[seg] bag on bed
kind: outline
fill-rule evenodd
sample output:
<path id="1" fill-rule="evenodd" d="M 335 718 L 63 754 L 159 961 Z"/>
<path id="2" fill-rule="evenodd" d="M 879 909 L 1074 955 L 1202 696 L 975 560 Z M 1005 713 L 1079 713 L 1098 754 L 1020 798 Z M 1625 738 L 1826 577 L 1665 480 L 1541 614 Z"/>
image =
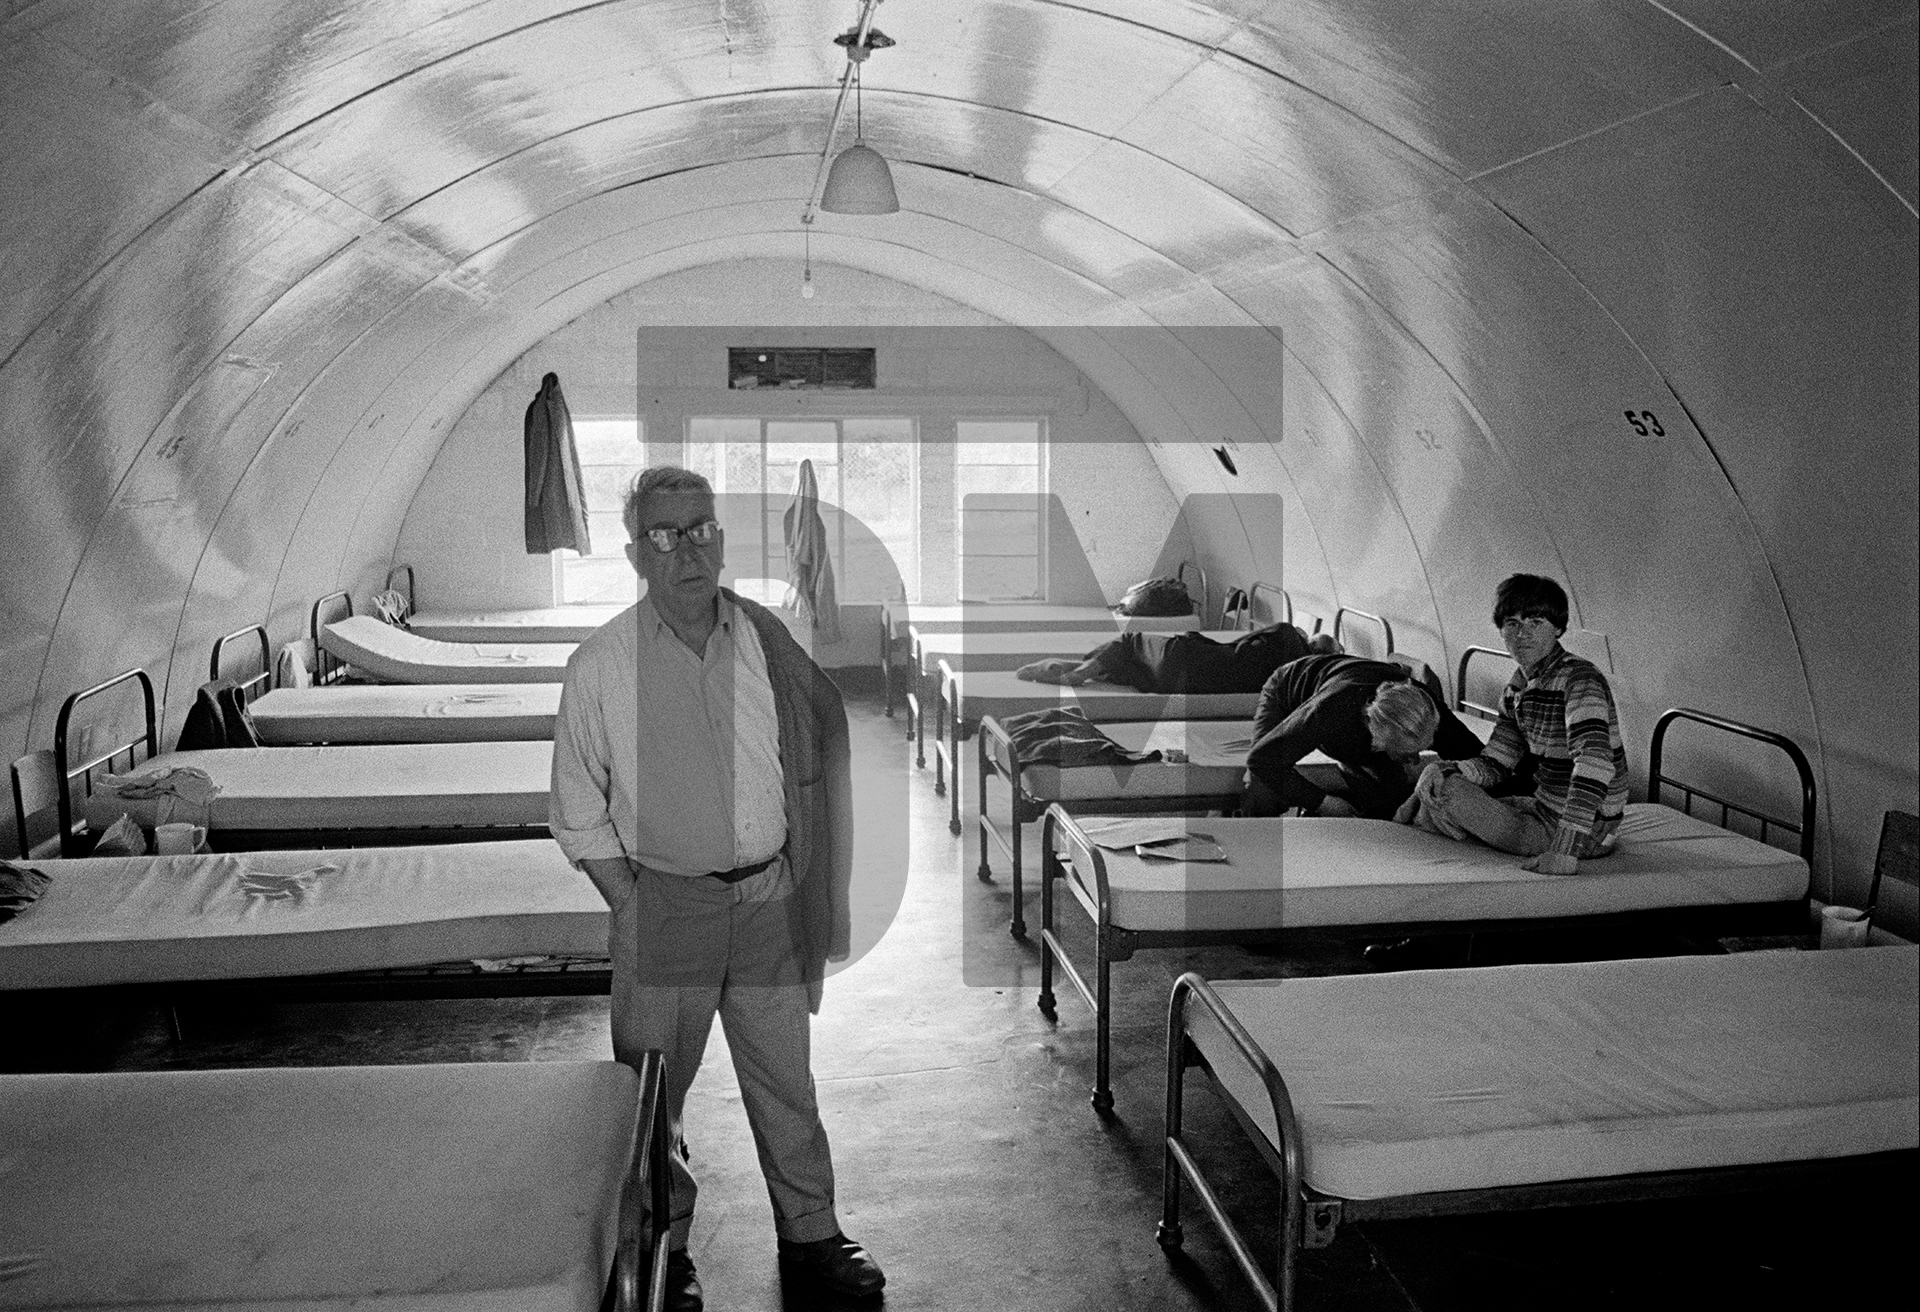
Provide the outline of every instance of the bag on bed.
<path id="1" fill-rule="evenodd" d="M 1184 616 L 1196 613 L 1196 608 L 1183 582 L 1176 578 L 1161 577 L 1142 581 L 1129 588 L 1121 600 L 1110 608 L 1118 614 L 1149 617 Z"/>
<path id="2" fill-rule="evenodd" d="M 410 614 L 410 607 L 405 595 L 396 590 L 388 589 L 374 594 L 370 599 L 370 604 L 375 616 L 384 622 L 404 630 L 409 628 L 407 621 Z"/>
<path id="3" fill-rule="evenodd" d="M 1068 766 L 1095 764 L 1139 764 L 1162 760 L 1160 752 L 1133 752 L 1108 737 L 1078 708 L 1054 707 L 1008 716 L 1001 724 L 1008 734 L 1015 756 L 1023 764 L 1045 764 Z"/>

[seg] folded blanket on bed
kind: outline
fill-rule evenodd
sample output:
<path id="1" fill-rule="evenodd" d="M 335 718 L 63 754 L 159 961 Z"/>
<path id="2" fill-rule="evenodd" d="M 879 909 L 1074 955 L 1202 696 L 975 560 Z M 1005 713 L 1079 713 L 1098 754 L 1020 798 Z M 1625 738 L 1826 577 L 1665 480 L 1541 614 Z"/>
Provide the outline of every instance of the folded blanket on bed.
<path id="1" fill-rule="evenodd" d="M 1094 764 L 1138 764 L 1161 760 L 1161 752 L 1131 752 L 1107 736 L 1079 708 L 1057 707 L 1012 715 L 1001 722 L 1011 741 L 1015 756 L 1023 764 L 1048 764 L 1066 766 Z"/>
<path id="2" fill-rule="evenodd" d="M 51 882 L 51 877 L 37 868 L 0 861 L 0 923 L 5 923 L 32 905 Z"/>

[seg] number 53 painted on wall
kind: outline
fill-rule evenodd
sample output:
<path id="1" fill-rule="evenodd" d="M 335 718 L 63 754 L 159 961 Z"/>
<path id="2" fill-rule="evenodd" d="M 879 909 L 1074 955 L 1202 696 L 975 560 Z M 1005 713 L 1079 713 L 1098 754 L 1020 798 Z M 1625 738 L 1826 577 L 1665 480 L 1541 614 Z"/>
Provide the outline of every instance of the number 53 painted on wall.
<path id="1" fill-rule="evenodd" d="M 1627 421 L 1638 436 L 1664 436 L 1664 430 L 1653 412 L 1644 410 L 1637 412 L 1629 410 L 1623 412 Z"/>

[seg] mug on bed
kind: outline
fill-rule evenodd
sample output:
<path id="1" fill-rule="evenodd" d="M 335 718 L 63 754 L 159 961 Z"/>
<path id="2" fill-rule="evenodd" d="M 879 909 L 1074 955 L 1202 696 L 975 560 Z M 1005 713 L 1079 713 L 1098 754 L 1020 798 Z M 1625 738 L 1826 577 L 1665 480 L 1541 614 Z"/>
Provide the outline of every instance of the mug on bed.
<path id="1" fill-rule="evenodd" d="M 204 845 L 207 834 L 206 827 L 184 822 L 173 822 L 157 825 L 154 830 L 155 850 L 157 854 L 168 855 L 190 854 L 200 851 Z"/>

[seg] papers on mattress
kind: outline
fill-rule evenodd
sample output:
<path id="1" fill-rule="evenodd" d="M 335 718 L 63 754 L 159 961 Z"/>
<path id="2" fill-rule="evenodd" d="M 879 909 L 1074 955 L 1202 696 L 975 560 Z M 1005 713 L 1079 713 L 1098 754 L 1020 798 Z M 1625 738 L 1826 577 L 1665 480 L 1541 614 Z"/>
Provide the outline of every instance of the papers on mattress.
<path id="1" fill-rule="evenodd" d="M 105 788 L 116 796 L 125 799 L 149 799 L 170 797 L 191 806 L 204 807 L 206 802 L 222 790 L 205 770 L 191 766 L 170 766 L 127 775 L 108 775 L 102 781 Z"/>
<path id="2" fill-rule="evenodd" d="M 1138 856 L 1152 860 L 1176 862 L 1227 862 L 1227 852 L 1208 834 L 1192 833 L 1181 837 L 1155 844 L 1137 844 L 1134 850 Z"/>
<path id="3" fill-rule="evenodd" d="M 245 895 L 272 901 L 294 900 L 303 897 L 322 875 L 336 873 L 340 867 L 332 864 L 322 864 L 295 871 L 279 872 L 254 869 L 242 870 L 236 887 Z"/>

